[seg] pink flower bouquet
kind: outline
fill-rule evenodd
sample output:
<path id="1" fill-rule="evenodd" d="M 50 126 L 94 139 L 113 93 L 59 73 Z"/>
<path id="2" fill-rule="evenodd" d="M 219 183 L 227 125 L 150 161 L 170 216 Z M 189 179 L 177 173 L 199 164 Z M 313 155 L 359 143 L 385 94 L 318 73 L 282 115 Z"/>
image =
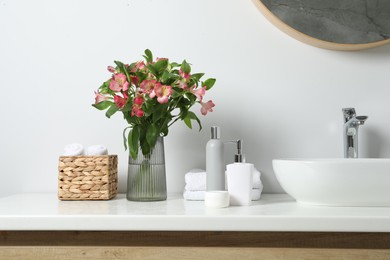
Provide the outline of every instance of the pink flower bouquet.
<path id="1" fill-rule="evenodd" d="M 126 127 L 123 132 L 125 150 L 129 146 L 131 157 L 136 160 L 140 146 L 144 155 L 149 154 L 159 136 L 167 136 L 169 127 L 178 120 L 183 120 L 188 127 L 192 129 L 192 121 L 197 121 L 200 131 L 202 126 L 198 117 L 190 109 L 195 103 L 199 103 L 202 116 L 213 111 L 214 103 L 210 101 L 204 102 L 203 97 L 208 90 L 212 88 L 216 80 L 211 78 L 201 82 L 204 73 L 197 73 L 191 74 L 191 67 L 185 60 L 181 63 L 171 62 L 165 58 L 158 58 L 154 61 L 152 53 L 148 48 L 143 56 L 146 61 L 138 61 L 129 65 L 115 60 L 116 67 L 108 66 L 108 71 L 112 73 L 111 78 L 104 82 L 95 93 L 95 102 L 94 107 L 100 110 L 107 110 L 105 115 L 109 118 L 118 111 L 122 112 L 125 119 L 130 126 Z"/>

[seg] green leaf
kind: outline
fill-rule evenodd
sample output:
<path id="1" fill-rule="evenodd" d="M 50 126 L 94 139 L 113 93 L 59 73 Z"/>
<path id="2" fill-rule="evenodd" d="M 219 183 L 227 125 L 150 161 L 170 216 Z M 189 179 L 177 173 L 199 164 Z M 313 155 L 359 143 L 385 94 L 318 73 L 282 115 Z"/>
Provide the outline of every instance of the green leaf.
<path id="1" fill-rule="evenodd" d="M 137 119 L 135 116 L 130 116 L 132 115 L 128 112 L 123 112 L 124 119 L 126 120 L 128 124 L 132 125 L 136 123 Z"/>
<path id="2" fill-rule="evenodd" d="M 110 79 L 106 81 L 99 87 L 101 95 L 102 94 L 114 94 L 114 90 L 113 92 L 109 87 L 111 79 Z"/>
<path id="3" fill-rule="evenodd" d="M 150 64 L 148 65 L 147 66 L 147 67 L 152 74 L 157 78 L 159 78 L 160 75 L 158 70 L 157 69 L 154 65 L 155 64 Z"/>
<path id="4" fill-rule="evenodd" d="M 137 63 L 138 62 L 134 62 L 132 63 L 127 67 L 128 71 L 132 71 L 135 67 Z"/>
<path id="5" fill-rule="evenodd" d="M 183 119 L 187 117 L 188 111 L 189 111 L 187 107 L 183 106 L 180 106 L 180 119 Z"/>
<path id="6" fill-rule="evenodd" d="M 186 93 L 185 95 L 189 100 L 190 105 L 189 103 L 189 105 L 193 106 L 192 105 L 196 100 L 197 97 L 193 94 L 191 93 Z"/>
<path id="7" fill-rule="evenodd" d="M 121 73 L 125 73 L 125 64 L 119 61 L 114 61 L 114 62 L 117 66 L 117 67 Z"/>
<path id="8" fill-rule="evenodd" d="M 164 71 L 162 75 L 161 80 L 164 82 L 166 82 L 170 79 L 171 75 L 168 71 Z"/>
<path id="9" fill-rule="evenodd" d="M 183 89 L 176 87 L 172 87 L 173 91 L 172 96 L 172 98 L 177 98 L 181 96 L 182 96 L 182 95 L 184 91 Z"/>
<path id="10" fill-rule="evenodd" d="M 161 119 L 164 114 L 169 103 L 165 103 L 167 104 L 162 104 L 155 107 L 157 108 L 153 111 L 152 118 L 153 122 L 155 123 L 160 119 Z"/>
<path id="11" fill-rule="evenodd" d="M 141 124 L 140 127 L 140 135 L 139 139 L 140 141 L 140 145 L 142 145 L 145 141 L 146 143 L 146 138 L 147 126 L 149 125 L 145 124 Z"/>
<path id="12" fill-rule="evenodd" d="M 185 105 L 183 106 L 187 106 L 191 105 L 191 101 L 189 99 L 183 98 L 180 100 L 180 104 Z M 191 96 L 194 96 L 192 93 Z"/>
<path id="13" fill-rule="evenodd" d="M 114 61 L 114 62 L 117 66 L 119 69 L 121 73 L 125 74 L 128 82 L 131 82 L 131 79 L 126 66 L 125 64 L 119 61 Z"/>
<path id="14" fill-rule="evenodd" d="M 197 121 L 197 122 L 199 126 L 199 131 L 203 130 L 202 129 L 202 126 L 200 121 L 198 117 L 191 111 L 188 111 L 187 117 L 185 118 L 189 118 L 189 119 Z"/>
<path id="15" fill-rule="evenodd" d="M 147 78 L 148 74 L 149 73 L 145 73 L 141 71 L 138 71 L 135 73 L 138 78 L 139 78 L 138 82 L 141 82 Z"/>
<path id="16" fill-rule="evenodd" d="M 141 149 L 144 156 L 145 155 L 149 154 L 151 149 L 150 148 L 149 144 L 146 142 L 145 142 L 141 145 Z"/>
<path id="17" fill-rule="evenodd" d="M 118 109 L 116 105 L 117 104 L 112 104 L 106 112 L 105 116 L 106 114 L 106 118 L 107 117 L 109 118 L 118 111 Z"/>
<path id="18" fill-rule="evenodd" d="M 191 120 L 189 117 L 185 117 L 187 118 L 184 118 L 184 123 L 191 129 L 192 129 L 192 125 Z"/>
<path id="19" fill-rule="evenodd" d="M 216 81 L 216 79 L 212 78 L 207 79 L 205 82 L 203 82 L 202 86 L 206 86 L 206 90 L 207 90 L 211 89 L 214 85 Z"/>
<path id="20" fill-rule="evenodd" d="M 172 68 L 181 66 L 181 65 L 175 62 L 174 62 L 170 63 L 170 64 Z"/>
<path id="21" fill-rule="evenodd" d="M 131 157 L 135 160 L 137 158 L 139 146 L 139 137 L 140 135 L 139 126 L 137 125 L 133 127 L 133 129 L 129 132 L 128 139 L 128 144 L 130 149 L 130 153 Z"/>
<path id="22" fill-rule="evenodd" d="M 119 69 L 124 67 L 124 64 L 122 62 L 118 61 L 114 61 L 114 62 L 118 67 Z"/>
<path id="23" fill-rule="evenodd" d="M 148 127 L 146 135 L 146 139 L 150 147 L 154 147 L 157 140 L 158 134 L 158 130 L 155 124 L 152 124 Z"/>
<path id="24" fill-rule="evenodd" d="M 123 133 L 123 138 L 125 150 L 127 150 L 127 142 L 126 133 L 127 129 L 131 128 L 131 126 L 124 128 Z"/>
<path id="25" fill-rule="evenodd" d="M 127 103 L 126 104 L 121 110 L 123 112 L 128 112 L 132 110 L 132 105 L 133 105 L 131 101 Z"/>
<path id="26" fill-rule="evenodd" d="M 92 106 L 100 110 L 104 110 L 111 106 L 113 104 L 115 104 L 113 102 L 109 101 L 103 101 L 101 102 L 96 104 L 92 104 Z"/>
<path id="27" fill-rule="evenodd" d="M 191 68 L 190 66 L 186 61 L 185 59 L 181 65 L 181 70 L 185 73 L 189 73 L 191 72 Z"/>
<path id="28" fill-rule="evenodd" d="M 142 107 L 142 109 L 144 113 L 145 117 L 149 117 L 153 112 L 153 106 L 151 106 L 149 102 L 145 102 Z"/>
<path id="29" fill-rule="evenodd" d="M 164 127 L 161 131 L 163 135 L 163 136 L 167 136 L 169 131 L 168 128 L 169 127 Z"/>
<path id="30" fill-rule="evenodd" d="M 143 52 L 146 54 L 142 57 L 144 57 L 148 63 L 154 62 L 153 61 L 153 57 L 152 52 L 148 49 L 147 49 Z"/>
<path id="31" fill-rule="evenodd" d="M 139 144 L 141 148 L 142 152 L 144 155 L 150 151 L 150 148 L 148 144 L 146 139 L 147 125 L 142 125 L 141 123 L 140 127 L 140 131 Z"/>
<path id="32" fill-rule="evenodd" d="M 168 65 L 168 60 L 167 60 L 164 59 L 160 60 L 153 64 L 155 69 L 158 71 L 159 75 L 161 75 L 166 69 Z"/>
<path id="33" fill-rule="evenodd" d="M 203 77 L 204 73 L 194 73 L 196 74 L 192 74 L 191 77 L 192 78 L 196 81 L 198 81 Z"/>

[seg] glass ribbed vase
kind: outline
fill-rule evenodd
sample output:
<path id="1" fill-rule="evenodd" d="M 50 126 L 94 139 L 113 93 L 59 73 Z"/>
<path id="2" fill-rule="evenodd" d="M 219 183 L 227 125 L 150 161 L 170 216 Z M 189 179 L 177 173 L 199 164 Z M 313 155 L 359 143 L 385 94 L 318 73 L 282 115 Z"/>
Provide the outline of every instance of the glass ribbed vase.
<path id="1" fill-rule="evenodd" d="M 164 143 L 163 137 L 158 137 L 156 144 L 149 154 L 143 155 L 141 149 L 138 153 L 138 156 L 135 160 L 129 156 L 127 188 L 127 199 L 131 201 L 157 201 L 166 200 L 167 196 L 165 166 Z"/>

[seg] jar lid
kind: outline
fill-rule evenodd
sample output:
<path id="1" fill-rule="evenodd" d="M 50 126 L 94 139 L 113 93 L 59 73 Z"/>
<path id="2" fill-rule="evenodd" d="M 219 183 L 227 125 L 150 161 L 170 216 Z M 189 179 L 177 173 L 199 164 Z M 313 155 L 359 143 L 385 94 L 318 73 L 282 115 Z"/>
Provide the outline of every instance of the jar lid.
<path id="1" fill-rule="evenodd" d="M 219 208 L 228 207 L 229 205 L 229 195 L 228 191 L 206 191 L 205 196 L 205 206 L 208 207 L 215 208 Z"/>

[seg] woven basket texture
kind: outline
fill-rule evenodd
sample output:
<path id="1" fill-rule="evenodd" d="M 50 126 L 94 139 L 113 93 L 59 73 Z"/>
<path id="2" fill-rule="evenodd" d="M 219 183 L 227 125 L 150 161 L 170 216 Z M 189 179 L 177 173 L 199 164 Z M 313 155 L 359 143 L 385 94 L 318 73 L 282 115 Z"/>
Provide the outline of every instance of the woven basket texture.
<path id="1" fill-rule="evenodd" d="M 116 196 L 117 192 L 117 184 L 118 180 L 117 173 L 117 164 L 118 162 L 117 155 L 103 155 L 101 156 L 62 156 L 59 158 L 58 173 L 58 198 L 61 200 L 108 200 Z"/>

